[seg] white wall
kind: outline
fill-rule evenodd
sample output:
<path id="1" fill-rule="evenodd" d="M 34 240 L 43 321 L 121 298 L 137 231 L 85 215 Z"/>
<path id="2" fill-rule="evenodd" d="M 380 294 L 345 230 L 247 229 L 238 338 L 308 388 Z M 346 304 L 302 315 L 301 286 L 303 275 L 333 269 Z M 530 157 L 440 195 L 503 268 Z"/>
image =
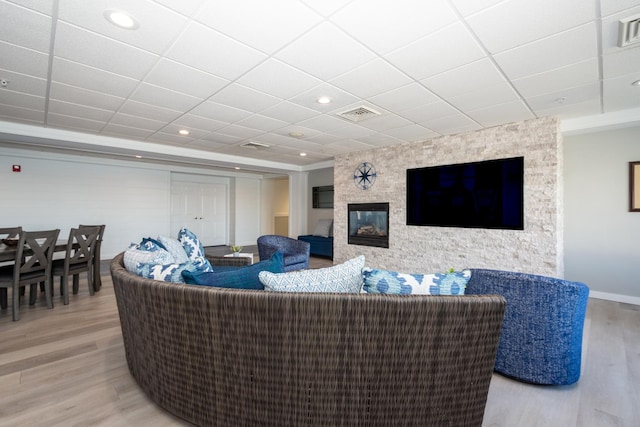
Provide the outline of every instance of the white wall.
<path id="1" fill-rule="evenodd" d="M 177 230 L 170 230 L 170 199 L 171 175 L 173 171 L 206 175 L 208 171 L 135 162 L 121 161 L 3 148 L 0 154 L 0 227 L 20 225 L 29 230 L 60 228 L 62 238 L 67 238 L 70 228 L 81 224 L 106 224 L 102 253 L 103 259 L 111 258 L 125 249 L 132 242 L 139 242 L 142 237 L 177 234 Z M 233 196 L 239 200 L 237 205 L 241 210 L 236 224 L 245 224 L 236 235 L 243 244 L 254 244 L 260 231 L 260 178 L 239 178 L 241 182 Z M 11 172 L 13 163 L 21 165 L 22 173 Z"/>
<path id="2" fill-rule="evenodd" d="M 565 278 L 585 282 L 591 289 L 592 295 L 619 300 L 621 295 L 633 297 L 625 300 L 640 305 L 640 213 L 628 211 L 629 197 L 629 182 L 628 161 L 640 161 L 640 126 L 616 130 L 565 137 L 564 173 L 565 191 Z"/>

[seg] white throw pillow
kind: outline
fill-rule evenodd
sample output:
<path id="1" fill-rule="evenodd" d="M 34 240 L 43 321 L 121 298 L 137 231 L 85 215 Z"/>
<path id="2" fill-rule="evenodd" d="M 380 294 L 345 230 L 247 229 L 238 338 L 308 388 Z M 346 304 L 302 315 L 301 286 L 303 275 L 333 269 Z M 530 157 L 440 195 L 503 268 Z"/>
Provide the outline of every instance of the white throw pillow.
<path id="1" fill-rule="evenodd" d="M 187 262 L 189 258 L 181 242 L 174 238 L 163 236 L 159 236 L 158 239 L 160 242 L 173 257 L 174 257 L 175 263 L 180 264 Z"/>
<path id="2" fill-rule="evenodd" d="M 327 237 L 328 237 L 332 234 L 331 231 L 332 231 L 333 219 L 320 219 L 322 220 L 318 220 L 317 224 L 313 233 L 314 236 Z"/>
<path id="3" fill-rule="evenodd" d="M 266 271 L 259 272 L 259 279 L 267 291 L 300 292 L 319 292 L 358 293 L 362 290 L 363 280 L 362 271 L 365 261 L 365 257 L 362 255 L 332 267 L 317 269 L 301 270 L 283 273 L 273 273 Z"/>

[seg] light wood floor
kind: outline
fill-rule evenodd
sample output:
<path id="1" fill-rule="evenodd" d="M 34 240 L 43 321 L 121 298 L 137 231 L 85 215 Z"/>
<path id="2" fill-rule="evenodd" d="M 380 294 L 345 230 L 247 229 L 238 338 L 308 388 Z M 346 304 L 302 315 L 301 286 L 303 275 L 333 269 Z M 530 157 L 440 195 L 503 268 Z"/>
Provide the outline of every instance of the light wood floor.
<path id="1" fill-rule="evenodd" d="M 125 360 L 117 310 L 110 277 L 104 274 L 102 290 L 93 296 L 89 295 L 84 281 L 79 295 L 72 295 L 68 307 L 57 296 L 54 310 L 47 309 L 42 296 L 33 308 L 23 302 L 20 321 L 12 322 L 10 309 L 0 311 L 0 426 L 184 426 L 189 424 L 174 417 L 156 406 L 146 398 L 130 375 Z M 565 387 L 547 387 L 524 384 L 494 374 L 486 408 L 484 426 L 548 426 L 569 427 L 640 426 L 640 306 L 590 299 L 585 327 L 582 377 L 577 385 Z M 330 260 L 312 259 L 313 268 L 331 265 Z"/>

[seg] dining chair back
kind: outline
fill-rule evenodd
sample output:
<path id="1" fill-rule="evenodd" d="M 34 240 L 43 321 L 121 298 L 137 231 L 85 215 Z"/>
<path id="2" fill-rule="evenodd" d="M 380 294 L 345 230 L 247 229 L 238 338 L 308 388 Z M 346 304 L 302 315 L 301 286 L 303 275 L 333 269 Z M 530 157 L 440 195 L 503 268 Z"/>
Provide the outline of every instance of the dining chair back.
<path id="1" fill-rule="evenodd" d="M 53 308 L 50 290 L 50 278 L 54 248 L 59 234 L 59 229 L 53 230 L 28 232 L 24 231 L 19 232 L 19 240 L 17 245 L 15 261 L 14 265 L 0 267 L 0 288 L 12 288 L 13 312 L 13 321 L 19 320 L 19 302 L 20 288 L 27 285 L 34 285 L 39 282 L 45 282 L 45 291 L 47 306 Z"/>
<path id="2" fill-rule="evenodd" d="M 81 229 L 85 227 L 99 227 L 99 231 L 98 236 L 96 240 L 96 244 L 94 254 L 94 259 L 93 284 L 94 290 L 99 290 L 101 287 L 101 274 L 100 270 L 101 250 L 101 246 L 106 225 L 105 224 L 97 225 L 90 225 L 80 224 L 77 228 Z"/>
<path id="3" fill-rule="evenodd" d="M 93 278 L 93 263 L 96 244 L 100 229 L 97 227 L 71 228 L 64 258 L 54 260 L 51 272 L 52 277 L 61 276 L 60 285 L 65 306 L 69 303 L 68 280 L 69 275 L 73 277 L 73 288 L 74 294 L 77 294 L 79 285 L 79 274 L 86 272 L 90 295 L 94 295 Z"/>
<path id="4" fill-rule="evenodd" d="M 22 229 L 21 225 L 17 227 L 8 227 L 0 228 L 0 238 L 16 238 L 22 230 Z"/>

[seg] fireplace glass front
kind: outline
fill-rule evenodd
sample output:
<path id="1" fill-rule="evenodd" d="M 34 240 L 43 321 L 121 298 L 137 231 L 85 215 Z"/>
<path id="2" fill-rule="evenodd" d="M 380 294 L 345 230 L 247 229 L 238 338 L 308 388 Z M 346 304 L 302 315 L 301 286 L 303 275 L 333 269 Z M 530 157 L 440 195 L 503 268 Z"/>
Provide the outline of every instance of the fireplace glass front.
<path id="1" fill-rule="evenodd" d="M 389 203 L 360 203 L 358 204 L 348 204 L 348 244 L 389 248 Z"/>

